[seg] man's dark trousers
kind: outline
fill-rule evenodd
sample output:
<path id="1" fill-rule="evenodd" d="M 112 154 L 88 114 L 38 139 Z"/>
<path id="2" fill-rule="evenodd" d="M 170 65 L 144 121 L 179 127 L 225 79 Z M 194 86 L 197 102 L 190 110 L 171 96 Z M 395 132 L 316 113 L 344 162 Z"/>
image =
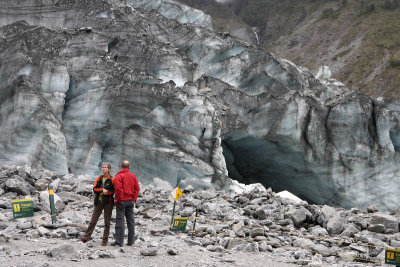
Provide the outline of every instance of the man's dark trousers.
<path id="1" fill-rule="evenodd" d="M 115 236 L 116 244 L 123 246 L 121 245 L 123 245 L 125 226 L 124 218 L 126 217 L 128 230 L 128 245 L 132 245 L 134 243 L 135 227 L 133 207 L 134 207 L 133 201 L 129 200 L 127 201 L 121 202 L 117 204 L 116 209 L 116 215 Z"/>

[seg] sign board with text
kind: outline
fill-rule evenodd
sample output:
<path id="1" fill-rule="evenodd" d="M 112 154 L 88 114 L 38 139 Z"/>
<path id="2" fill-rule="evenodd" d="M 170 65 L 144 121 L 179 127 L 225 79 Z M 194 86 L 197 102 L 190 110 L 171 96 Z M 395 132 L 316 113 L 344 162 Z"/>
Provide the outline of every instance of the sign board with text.
<path id="1" fill-rule="evenodd" d="M 188 218 L 181 218 L 175 217 L 174 220 L 173 225 L 171 230 L 174 231 L 185 231 L 187 223 Z"/>
<path id="2" fill-rule="evenodd" d="M 388 264 L 399 265 L 400 267 L 400 250 L 398 249 L 390 249 L 386 248 L 385 251 L 385 263 Z"/>
<path id="3" fill-rule="evenodd" d="M 34 215 L 34 208 L 32 199 L 20 199 L 18 200 L 11 200 L 11 204 L 13 211 L 13 218 L 16 219 L 28 217 L 33 217 Z"/>

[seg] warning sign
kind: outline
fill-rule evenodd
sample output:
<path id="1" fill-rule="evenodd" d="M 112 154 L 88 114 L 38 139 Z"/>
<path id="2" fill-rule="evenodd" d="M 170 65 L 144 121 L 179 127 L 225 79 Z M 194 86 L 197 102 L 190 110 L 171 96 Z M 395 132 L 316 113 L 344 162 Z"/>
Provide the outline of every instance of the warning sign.
<path id="1" fill-rule="evenodd" d="M 183 194 L 178 186 L 171 192 L 171 196 L 173 197 L 174 201 L 178 200 Z"/>
<path id="2" fill-rule="evenodd" d="M 11 203 L 13 211 L 13 218 L 15 219 L 29 217 L 33 217 L 34 215 L 34 210 L 33 203 L 32 199 L 22 199 L 18 200 L 11 200 Z"/>
<path id="3" fill-rule="evenodd" d="M 400 265 L 400 250 L 396 249 L 390 249 L 386 248 L 385 251 L 385 263 L 387 264 Z"/>
<path id="4" fill-rule="evenodd" d="M 178 217 L 174 218 L 174 220 L 173 225 L 171 230 L 174 231 L 184 231 L 186 228 L 188 218 L 179 218 Z"/>

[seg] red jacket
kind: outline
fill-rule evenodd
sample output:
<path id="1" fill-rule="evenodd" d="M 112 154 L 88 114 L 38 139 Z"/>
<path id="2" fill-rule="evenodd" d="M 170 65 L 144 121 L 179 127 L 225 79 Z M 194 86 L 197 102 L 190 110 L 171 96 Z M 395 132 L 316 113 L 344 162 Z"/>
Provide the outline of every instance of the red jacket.
<path id="1" fill-rule="evenodd" d="M 128 168 L 126 168 L 119 171 L 119 172 L 115 177 L 114 183 L 115 191 L 115 203 L 118 204 L 118 203 L 126 201 L 131 200 L 134 202 L 136 202 L 140 189 L 138 181 L 136 177 L 133 173 L 130 173 Z"/>

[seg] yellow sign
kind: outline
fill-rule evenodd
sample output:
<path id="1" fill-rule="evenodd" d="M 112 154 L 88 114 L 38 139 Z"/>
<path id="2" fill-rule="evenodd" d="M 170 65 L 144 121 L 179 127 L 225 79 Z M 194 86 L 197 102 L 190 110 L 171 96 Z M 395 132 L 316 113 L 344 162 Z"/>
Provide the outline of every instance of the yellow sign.
<path id="1" fill-rule="evenodd" d="M 178 200 L 183 194 L 178 186 L 171 192 L 171 196 L 173 197 L 174 201 Z"/>

